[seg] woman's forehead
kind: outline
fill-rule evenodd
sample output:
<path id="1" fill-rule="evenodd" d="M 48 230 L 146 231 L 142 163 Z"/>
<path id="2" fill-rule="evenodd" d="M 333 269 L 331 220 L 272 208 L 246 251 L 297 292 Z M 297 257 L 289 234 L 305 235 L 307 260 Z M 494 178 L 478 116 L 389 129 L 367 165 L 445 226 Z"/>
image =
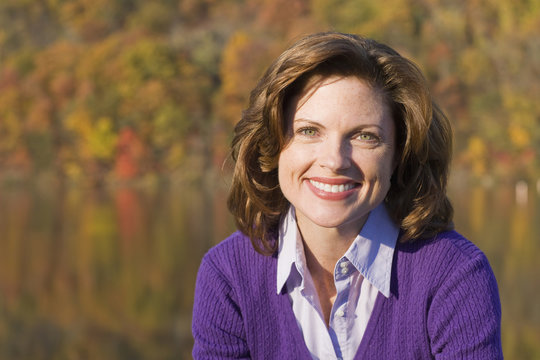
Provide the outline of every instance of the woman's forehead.
<path id="1" fill-rule="evenodd" d="M 284 114 L 287 120 L 293 118 L 296 112 L 304 106 L 319 90 L 326 91 L 325 87 L 344 80 L 356 80 L 354 81 L 347 81 L 350 85 L 355 86 L 355 82 L 365 86 L 370 92 L 377 93 L 374 95 L 382 95 L 384 100 L 387 100 L 382 91 L 371 85 L 370 82 L 357 76 L 345 75 L 328 75 L 324 76 L 318 75 L 314 75 L 306 80 L 305 84 L 295 92 L 290 94 L 284 103 Z M 348 95 L 347 91 L 344 95 Z"/>

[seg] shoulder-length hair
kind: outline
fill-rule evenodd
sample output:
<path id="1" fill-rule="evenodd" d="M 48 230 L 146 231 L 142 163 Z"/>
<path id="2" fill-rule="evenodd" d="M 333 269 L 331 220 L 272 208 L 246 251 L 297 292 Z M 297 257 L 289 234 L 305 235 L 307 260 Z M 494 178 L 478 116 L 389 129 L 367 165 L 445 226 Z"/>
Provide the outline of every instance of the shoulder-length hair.
<path id="1" fill-rule="evenodd" d="M 385 200 L 390 215 L 401 228 L 401 241 L 408 241 L 431 236 L 452 228 L 453 209 L 446 195 L 446 188 L 452 149 L 452 131 L 449 121 L 433 101 L 425 79 L 417 66 L 389 47 L 370 39 L 348 34 L 331 32 L 310 35 L 302 39 L 280 55 L 267 70 L 251 93 L 248 107 L 236 126 L 232 143 L 232 157 L 235 162 L 233 177 L 227 205 L 236 220 L 237 228 L 249 236 L 254 247 L 259 252 L 270 256 L 278 247 L 276 236 L 280 218 L 290 206 L 280 189 L 278 179 L 278 161 L 280 153 L 286 144 L 286 129 L 285 106 L 291 98 L 301 93 L 308 82 L 315 76 L 354 76 L 367 82 L 372 88 L 382 91 L 391 109 L 396 129 L 396 157 L 397 165 L 391 179 L 391 186 Z"/>

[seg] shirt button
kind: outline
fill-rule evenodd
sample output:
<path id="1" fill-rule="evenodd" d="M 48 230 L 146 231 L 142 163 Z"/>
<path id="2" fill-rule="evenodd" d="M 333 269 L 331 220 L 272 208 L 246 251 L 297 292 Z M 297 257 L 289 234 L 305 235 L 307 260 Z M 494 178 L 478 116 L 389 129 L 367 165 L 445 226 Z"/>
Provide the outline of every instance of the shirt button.
<path id="1" fill-rule="evenodd" d="M 341 310 L 337 310 L 335 313 L 335 316 L 339 317 L 343 317 L 345 315 L 343 310 L 339 309 Z"/>
<path id="2" fill-rule="evenodd" d="M 346 268 L 348 265 L 349 264 L 345 261 L 344 261 L 340 263 L 340 267 L 342 268 Z"/>
<path id="3" fill-rule="evenodd" d="M 341 271 L 341 275 L 342 274 L 344 275 L 348 273 L 348 268 L 346 267 L 342 267 Z"/>

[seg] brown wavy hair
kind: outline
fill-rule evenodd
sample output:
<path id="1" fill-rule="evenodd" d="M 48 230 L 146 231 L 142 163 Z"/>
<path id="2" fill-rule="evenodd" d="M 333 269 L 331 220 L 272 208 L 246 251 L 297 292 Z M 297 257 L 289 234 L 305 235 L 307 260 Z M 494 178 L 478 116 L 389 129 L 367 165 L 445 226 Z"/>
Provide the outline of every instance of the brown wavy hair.
<path id="1" fill-rule="evenodd" d="M 273 254 L 277 248 L 276 234 L 281 216 L 287 211 L 289 204 L 280 189 L 278 179 L 278 161 L 280 153 L 286 144 L 286 119 L 284 115 L 286 104 L 293 97 L 301 93 L 313 77 L 342 76 L 354 76 L 367 82 L 371 87 L 382 91 L 391 109 L 396 129 L 396 158 L 398 163 L 391 179 L 391 186 L 385 199 L 389 213 L 402 230 L 400 241 L 409 241 L 430 236 L 452 228 L 453 209 L 446 195 L 446 189 L 452 150 L 452 130 L 449 121 L 433 101 L 425 79 L 418 67 L 386 45 L 354 35 L 330 32 L 310 35 L 300 40 L 280 55 L 267 70 L 251 93 L 248 107 L 235 128 L 231 154 L 235 164 L 228 202 L 229 209 L 235 218 L 238 229 L 249 236 L 254 247 L 258 252 L 268 255 Z"/>

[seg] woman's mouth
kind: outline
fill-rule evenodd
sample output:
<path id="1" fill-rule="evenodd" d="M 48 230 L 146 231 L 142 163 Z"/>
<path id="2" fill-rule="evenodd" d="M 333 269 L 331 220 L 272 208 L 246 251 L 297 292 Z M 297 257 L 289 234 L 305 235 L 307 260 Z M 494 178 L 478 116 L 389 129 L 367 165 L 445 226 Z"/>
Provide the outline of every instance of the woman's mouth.
<path id="1" fill-rule="evenodd" d="M 320 198 L 326 200 L 342 200 L 352 195 L 360 187 L 360 183 L 345 179 L 332 179 L 310 178 L 307 182 L 308 186 L 315 195 Z"/>
<path id="2" fill-rule="evenodd" d="M 349 190 L 355 187 L 355 183 L 350 182 L 343 184 L 332 184 L 316 181 L 310 178 L 309 182 L 316 188 L 323 191 L 331 193 L 341 193 Z"/>

